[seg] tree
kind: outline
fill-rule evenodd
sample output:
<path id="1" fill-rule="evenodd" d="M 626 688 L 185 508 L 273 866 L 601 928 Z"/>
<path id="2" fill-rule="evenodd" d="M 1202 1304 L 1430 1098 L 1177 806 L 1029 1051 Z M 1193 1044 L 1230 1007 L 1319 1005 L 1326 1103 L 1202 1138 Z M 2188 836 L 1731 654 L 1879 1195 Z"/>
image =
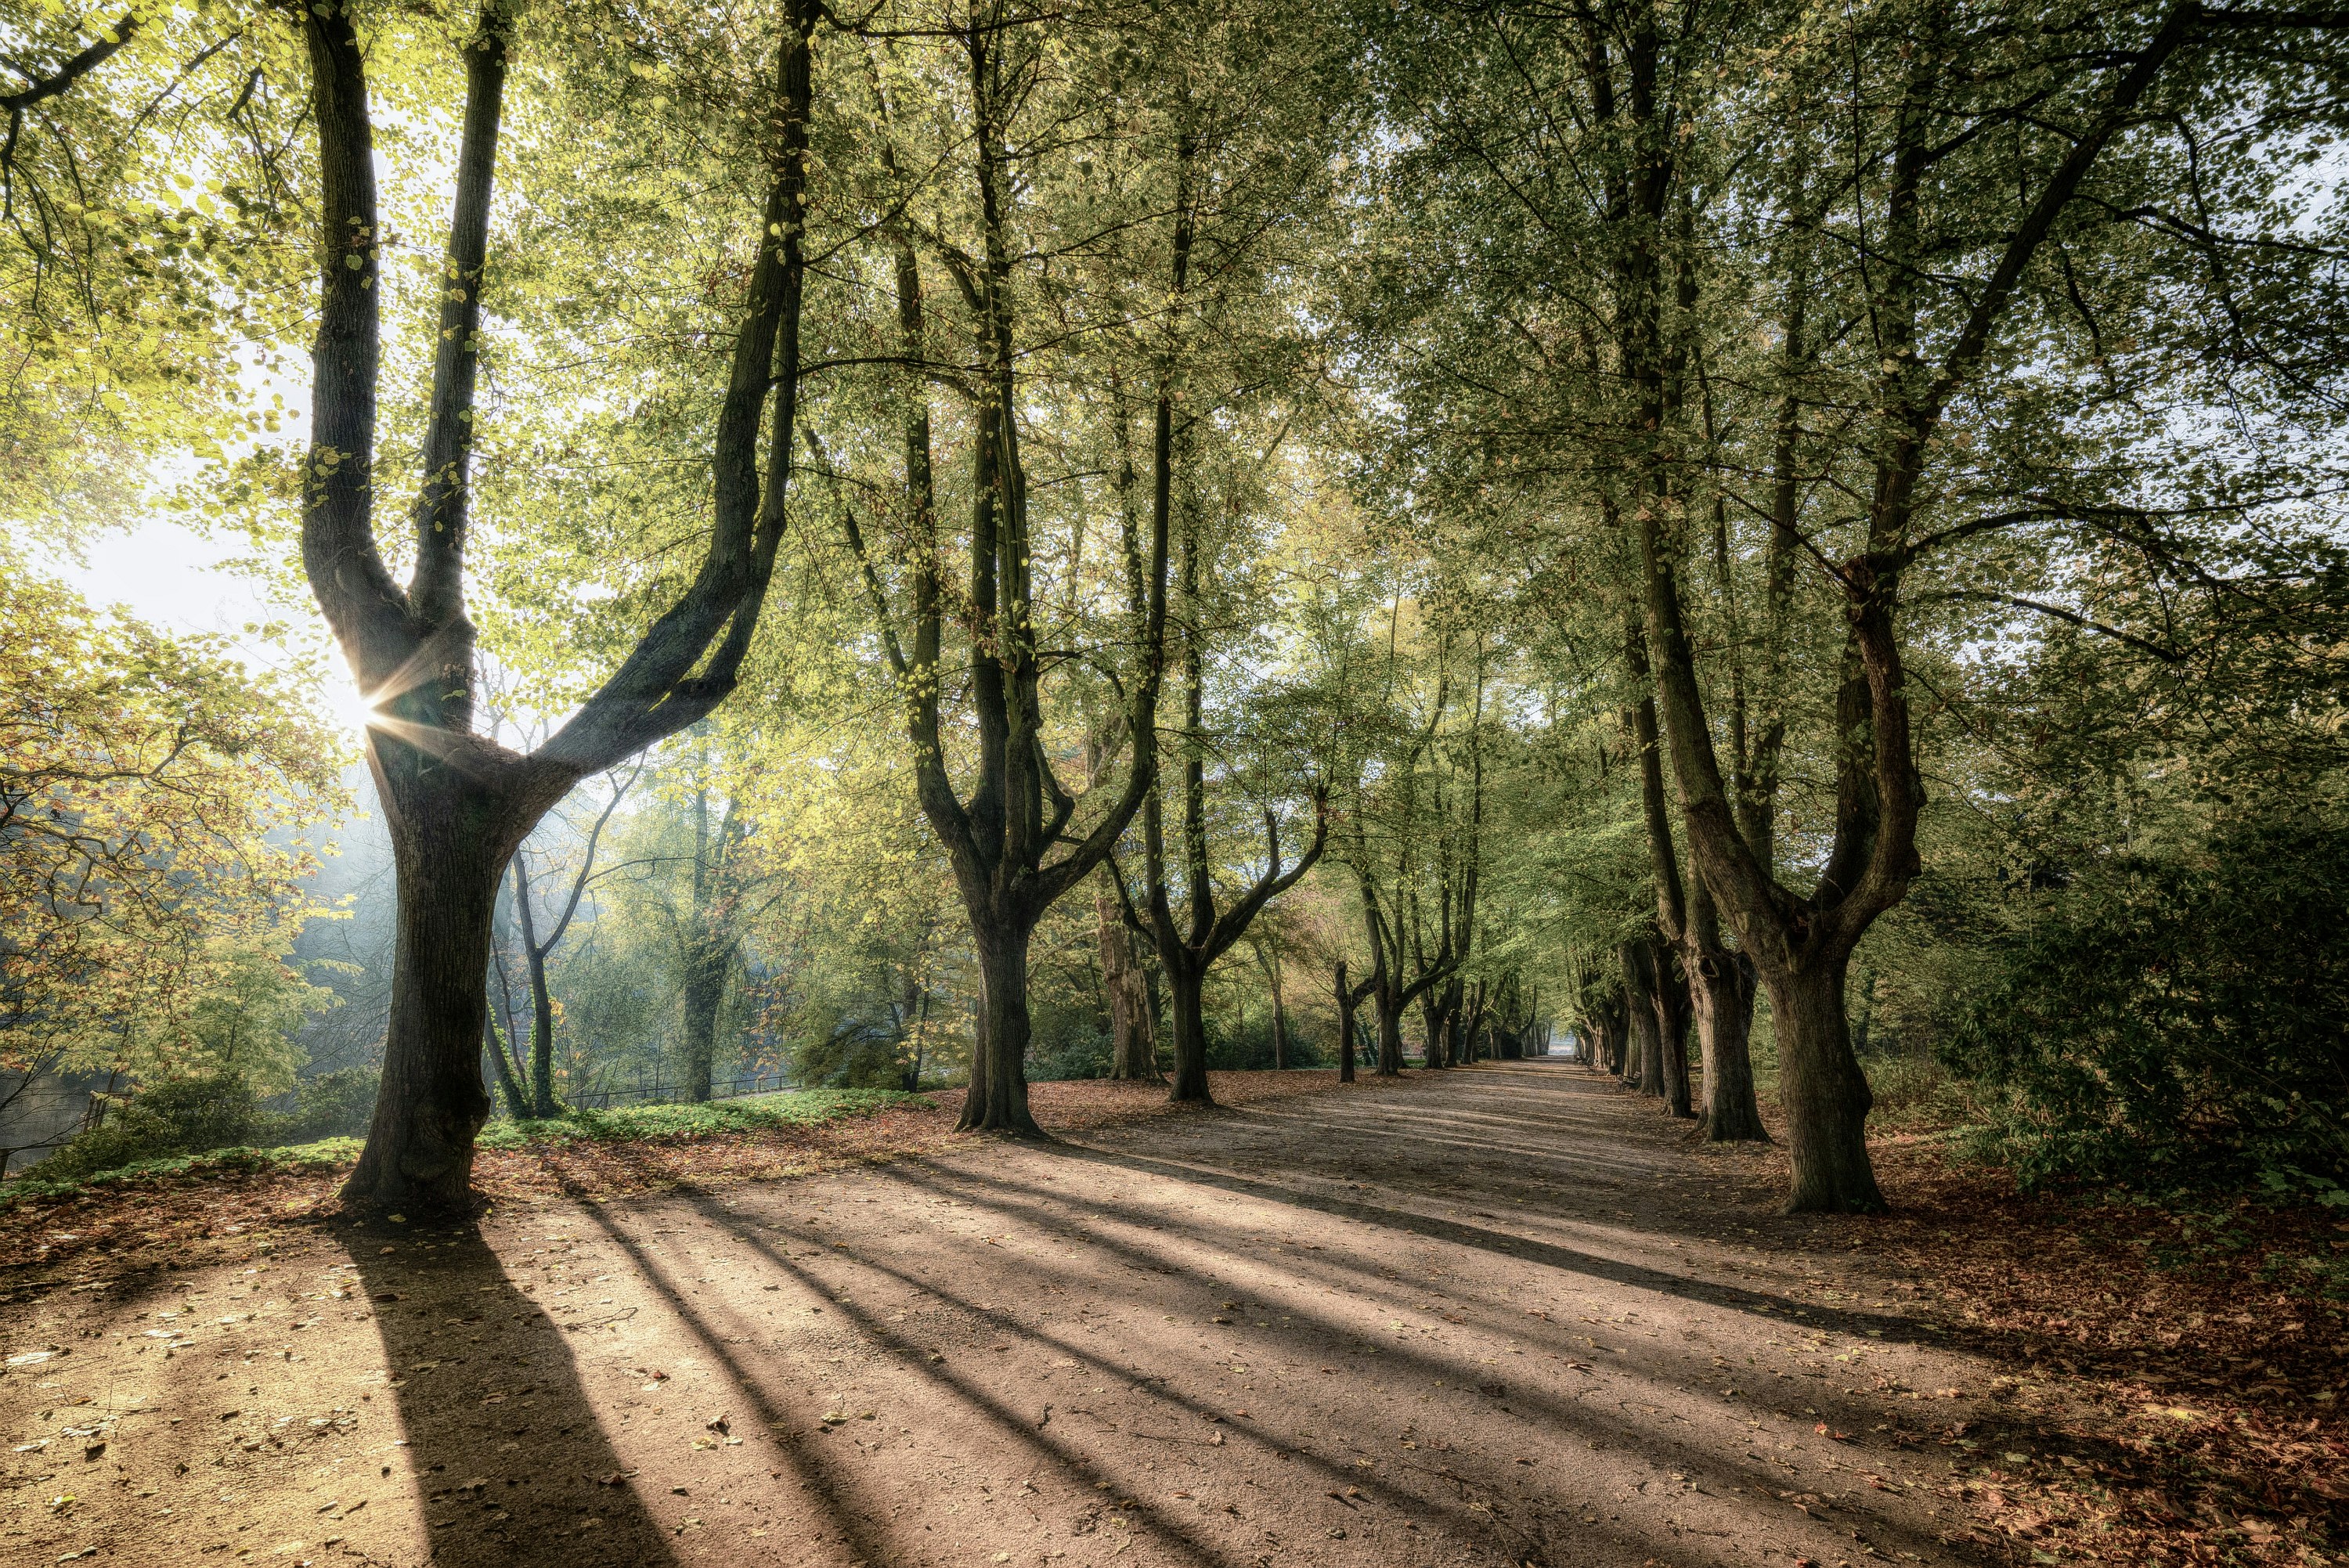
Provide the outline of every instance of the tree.
<path id="1" fill-rule="evenodd" d="M 21 573 L 0 573 L 0 1070 L 25 1083 L 51 1068 L 116 1070 L 150 1079 L 245 1066 L 273 1082 L 291 1072 L 283 1059 L 264 1069 L 239 1040 L 284 1039 L 292 1021 L 320 999 L 281 962 L 305 920 L 319 911 L 301 889 L 315 862 L 300 834 L 343 799 L 336 765 L 345 752 L 291 686 L 248 672 L 216 637 L 171 637 L 125 615 L 97 615 L 63 585 Z"/>
<path id="2" fill-rule="evenodd" d="M 558 1113 L 553 1081 L 555 1022 L 554 999 L 548 979 L 549 959 L 569 930 L 588 888 L 597 880 L 596 853 L 605 830 L 641 770 L 641 767 L 626 779 L 612 778 L 609 798 L 581 844 L 567 892 L 558 894 L 562 905 L 541 936 L 536 892 L 526 844 L 515 847 L 511 861 L 512 900 L 532 1006 L 531 1047 L 528 1061 L 531 1114 L 543 1119 Z"/>
<path id="3" fill-rule="evenodd" d="M 1154 980 L 1137 948 L 1137 934 L 1124 920 L 1113 866 L 1103 862 L 1095 896 L 1095 928 L 1112 1033 L 1111 1078 L 1159 1081 L 1164 1077 L 1157 1063 L 1158 1016 Z"/>
<path id="4" fill-rule="evenodd" d="M 1154 763 L 1154 728 L 1164 645 L 1174 390 L 1163 372 L 1154 408 L 1154 509 L 1146 565 L 1135 571 L 1147 602 L 1136 620 L 1125 729 L 1130 754 L 1123 788 L 1081 837 L 1053 856 L 1078 810 L 1048 756 L 1030 485 L 1021 449 L 1015 270 L 1013 124 L 1036 90 L 1046 58 L 1036 30 L 975 13 L 952 36 L 969 116 L 968 152 L 978 234 L 968 251 L 942 235 L 929 235 L 931 256 L 950 275 L 968 313 L 977 361 L 966 387 L 972 407 L 968 592 L 963 613 L 969 653 L 969 718 L 976 734 L 968 794 L 957 790 L 941 727 L 940 656 L 946 612 L 927 392 L 917 385 L 908 397 L 903 473 L 911 638 L 901 638 L 880 562 L 853 509 L 840 511 L 902 700 L 922 810 L 947 848 L 978 952 L 984 1006 L 961 1129 L 1040 1136 L 1027 1103 L 1025 1060 L 1030 1030 L 1027 999 L 1029 944 L 1044 912 L 1102 863 L 1149 792 Z M 902 233 L 892 256 L 903 357 L 914 366 L 929 363 L 921 261 Z M 1188 263 L 1189 224 L 1178 195 L 1170 242 L 1169 285 L 1179 297 Z M 895 208 L 909 205 L 912 192 L 892 192 Z"/>
<path id="5" fill-rule="evenodd" d="M 466 77 L 458 170 L 413 519 L 414 571 L 404 587 L 395 581 L 377 542 L 378 409 L 382 375 L 382 238 L 366 50 L 357 17 L 319 5 L 302 13 L 319 171 L 321 313 L 313 356 L 313 422 L 303 492 L 302 556 L 313 592 L 377 717 L 367 735 L 368 759 L 391 832 L 398 882 L 399 934 L 382 1086 L 365 1150 L 346 1188 L 353 1201 L 426 1211 L 467 1208 L 473 1139 L 489 1109 L 479 1069 L 490 937 L 500 877 L 525 834 L 575 782 L 698 720 L 729 694 L 754 632 L 781 533 L 795 412 L 814 13 L 787 4 L 771 79 L 755 104 L 764 193 L 726 392 L 712 437 L 712 524 L 700 569 L 575 715 L 538 748 L 520 755 L 475 732 L 476 632 L 465 611 L 465 555 L 492 203 L 514 17 L 500 0 L 488 0 L 462 49 Z M 763 477 L 759 459 L 762 415 L 775 408 Z"/>

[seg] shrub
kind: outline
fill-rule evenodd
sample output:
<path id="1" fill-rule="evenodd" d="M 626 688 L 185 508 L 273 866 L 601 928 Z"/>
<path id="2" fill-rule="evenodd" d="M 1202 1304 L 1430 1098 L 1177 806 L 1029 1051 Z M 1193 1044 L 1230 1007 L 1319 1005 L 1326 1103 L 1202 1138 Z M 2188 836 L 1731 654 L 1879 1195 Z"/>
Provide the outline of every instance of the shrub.
<path id="1" fill-rule="evenodd" d="M 895 1088 L 795 1089 L 697 1104 L 657 1104 L 599 1109 L 574 1109 L 553 1119 L 517 1121 L 500 1119 L 489 1123 L 480 1137 L 481 1148 L 517 1150 L 533 1143 L 683 1139 L 809 1126 L 848 1117 L 868 1115 L 905 1103 L 919 1107 L 933 1104 Z"/>
<path id="2" fill-rule="evenodd" d="M 1038 1007 L 1031 1016 L 1031 1037 L 1026 1072 L 1030 1081 L 1054 1081 L 1106 1078 L 1112 1066 L 1112 1039 L 1087 1009 Z"/>
<path id="3" fill-rule="evenodd" d="M 136 1096 L 112 1105 L 102 1124 L 80 1133 L 41 1162 L 40 1172 L 46 1178 L 75 1178 L 145 1161 L 248 1145 L 267 1120 L 250 1086 L 241 1075 L 229 1071 L 157 1081 L 141 1088 Z"/>
<path id="4" fill-rule="evenodd" d="M 379 1082 L 379 1069 L 373 1067 L 352 1067 L 298 1079 L 292 1091 L 292 1109 L 275 1119 L 280 1123 L 268 1141 L 299 1145 L 328 1138 L 363 1135 L 371 1119 Z"/>
<path id="5" fill-rule="evenodd" d="M 1211 1013 L 1205 1022 L 1207 1066 L 1213 1070 L 1270 1070 L 1276 1063 L 1270 1012 L 1259 1010 L 1250 1012 L 1237 1030 Z M 1299 1031 L 1292 1018 L 1282 1057 L 1288 1068 L 1309 1068 L 1326 1065 L 1320 1047 Z"/>
<path id="6" fill-rule="evenodd" d="M 2234 825 L 2186 852 L 2118 858 L 2052 895 L 2028 927 L 1999 945 L 1989 978 L 1962 998 L 1943 1054 L 1951 1066 L 2004 1092 L 1999 1135 L 2026 1181 L 2074 1177 L 2170 1191 L 2187 1185 L 2260 1185 L 2343 1201 L 2349 1174 L 2349 1059 L 2342 1023 L 2349 1015 L 2349 833 L 2327 821 Z"/>

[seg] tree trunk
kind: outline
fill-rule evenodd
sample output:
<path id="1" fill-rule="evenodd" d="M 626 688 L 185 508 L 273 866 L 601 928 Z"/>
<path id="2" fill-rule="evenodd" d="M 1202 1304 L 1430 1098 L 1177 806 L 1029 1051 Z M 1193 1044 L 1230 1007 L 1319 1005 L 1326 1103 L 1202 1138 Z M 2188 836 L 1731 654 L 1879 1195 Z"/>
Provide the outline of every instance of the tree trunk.
<path id="1" fill-rule="evenodd" d="M 1403 1068 L 1402 1043 L 1401 1026 L 1402 1005 L 1400 997 L 1382 989 L 1376 998 L 1378 1041 L 1376 1076 L 1399 1077 Z"/>
<path id="2" fill-rule="evenodd" d="M 1281 974 L 1278 963 L 1271 966 L 1272 1006 L 1272 1023 L 1275 1070 L 1284 1070 L 1286 1066 L 1287 1032 Z"/>
<path id="3" fill-rule="evenodd" d="M 1110 1078 L 1123 1080 L 1161 1080 L 1155 1052 L 1156 1023 L 1144 969 L 1135 952 L 1133 938 L 1123 919 L 1114 892 L 1107 885 L 1112 871 L 1104 864 L 1095 899 L 1098 940 L 1112 1035 Z"/>
<path id="4" fill-rule="evenodd" d="M 397 874 L 397 937 L 381 1083 L 365 1149 L 343 1191 L 347 1202 L 434 1214 L 469 1213 L 473 1142 L 492 1107 L 481 1070 L 481 1050 L 487 1026 L 486 978 L 498 889 L 518 833 L 509 804 L 462 781 L 402 790 L 411 798 L 398 800 L 378 767 L 378 782 L 386 803 Z M 445 775 L 454 771 L 427 764 L 422 770 Z"/>
<path id="5" fill-rule="evenodd" d="M 1752 972 L 1736 954 L 1720 949 L 1699 954 L 1692 965 L 1691 1003 L 1694 1012 L 1702 1065 L 1703 1095 L 1701 1111 L 1704 1138 L 1710 1141 L 1769 1141 L 1759 1111 L 1750 1056 L 1750 1037 L 1755 983 Z"/>
<path id="6" fill-rule="evenodd" d="M 533 1115 L 543 1120 L 557 1114 L 552 1085 L 552 1059 L 554 1038 L 554 1015 L 545 954 L 532 947 L 525 951 L 533 1001 L 532 1091 Z"/>
<path id="7" fill-rule="evenodd" d="M 931 1000 L 928 985 L 909 968 L 905 982 L 905 996 L 900 1011 L 904 1025 L 902 1033 L 914 1040 L 914 1053 L 901 1081 L 905 1093 L 914 1093 L 919 1090 L 926 1041 L 926 1021 Z"/>
<path id="8" fill-rule="evenodd" d="M 1876 1212 L 1886 1207 L 1867 1151 L 1864 1129 L 1873 1095 L 1851 1047 L 1843 994 L 1847 959 L 1838 958 L 1799 970 L 1762 973 L 1771 1003 L 1780 1065 L 1780 1098 L 1787 1119 L 1794 1179 L 1787 1206 L 1791 1212 Z"/>
<path id="9" fill-rule="evenodd" d="M 1339 1082 L 1350 1083 L 1355 1081 L 1355 1039 L 1357 999 L 1350 983 L 1348 964 L 1340 959 L 1334 966 L 1334 986 L 1338 1010 Z"/>
<path id="10" fill-rule="evenodd" d="M 1423 1059 L 1425 1067 L 1433 1071 L 1449 1067 L 1446 1023 L 1450 998 L 1448 987 L 1431 987 L 1420 999 L 1424 1034 Z"/>
<path id="11" fill-rule="evenodd" d="M 531 1116 L 532 1109 L 525 1088 L 516 1076 L 492 1012 L 487 1006 L 485 1002 L 485 1049 L 493 1065 L 500 1088 L 506 1101 L 509 1115 L 517 1121 Z"/>
<path id="12" fill-rule="evenodd" d="M 1169 995 L 1174 1070 L 1170 1099 L 1176 1102 L 1211 1105 L 1213 1101 L 1207 1080 L 1204 1024 L 1204 972 L 1179 963 L 1165 967 Z"/>
<path id="13" fill-rule="evenodd" d="M 712 1097 L 717 1020 L 723 998 L 731 947 L 722 944 L 712 954 L 705 942 L 688 954 L 682 997 L 683 1062 L 686 1097 L 690 1103 L 707 1103 Z"/>
<path id="14" fill-rule="evenodd" d="M 1031 1031 L 1027 994 L 1027 959 L 1031 931 L 1022 927 L 997 923 L 992 929 L 981 928 L 978 941 L 982 994 L 979 1032 L 973 1056 L 971 1081 L 956 1130 L 991 1131 L 1032 1138 L 1045 1136 L 1030 1111 L 1023 1063 Z"/>
<path id="15" fill-rule="evenodd" d="M 1663 1044 L 1658 1023 L 1659 1011 L 1652 948 L 1644 939 L 1619 944 L 1619 959 L 1622 966 L 1626 995 L 1629 1047 L 1622 1072 L 1625 1080 L 1642 1094 L 1663 1095 Z"/>
<path id="16" fill-rule="evenodd" d="M 1689 987 L 1674 964 L 1671 947 L 1660 941 L 1651 943 L 1657 983 L 1654 994 L 1662 1078 L 1661 1091 L 1670 1116 L 1679 1119 L 1694 1118 L 1688 1064 L 1688 1048 L 1692 1006 Z"/>

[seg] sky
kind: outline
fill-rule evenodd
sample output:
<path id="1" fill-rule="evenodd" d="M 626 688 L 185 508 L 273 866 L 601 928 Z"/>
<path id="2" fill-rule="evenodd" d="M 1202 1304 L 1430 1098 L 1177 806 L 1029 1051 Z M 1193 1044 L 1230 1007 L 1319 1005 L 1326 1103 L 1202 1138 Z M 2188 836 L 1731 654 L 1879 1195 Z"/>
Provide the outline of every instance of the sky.
<path id="1" fill-rule="evenodd" d="M 257 583 L 225 565 L 239 553 L 236 545 L 204 539 L 171 516 L 153 511 L 129 531 L 106 533 L 88 545 L 86 563 L 59 559 L 54 568 L 95 603 L 122 605 L 139 618 L 172 632 L 220 632 L 245 645 L 244 625 L 282 614 L 266 602 Z"/>

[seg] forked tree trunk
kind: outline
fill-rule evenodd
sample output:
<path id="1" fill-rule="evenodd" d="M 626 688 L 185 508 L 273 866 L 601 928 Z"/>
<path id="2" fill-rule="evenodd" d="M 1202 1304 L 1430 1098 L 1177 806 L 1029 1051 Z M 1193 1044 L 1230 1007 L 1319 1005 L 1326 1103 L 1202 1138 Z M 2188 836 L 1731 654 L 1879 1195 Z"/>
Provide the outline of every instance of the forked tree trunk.
<path id="1" fill-rule="evenodd" d="M 791 0 L 775 67 L 776 150 L 762 219 L 780 243 L 757 247 L 711 452 L 714 476 L 709 547 L 683 592 L 571 718 L 533 755 L 520 756 L 475 733 L 475 631 L 464 610 L 465 557 L 481 293 L 512 15 L 502 4 L 483 4 L 479 30 L 463 46 L 467 84 L 448 239 L 430 387 L 421 426 L 412 573 L 404 588 L 392 578 L 377 534 L 377 419 L 381 365 L 380 219 L 365 50 L 351 10 L 319 4 L 296 13 L 312 73 L 308 121 L 316 132 L 320 285 L 301 536 L 302 561 L 314 594 L 365 695 L 383 717 L 368 727 L 368 756 L 391 831 L 398 882 L 397 942 L 384 1068 L 367 1143 L 343 1194 L 351 1205 L 467 1212 L 473 1140 L 489 1109 L 479 1059 L 496 889 L 523 835 L 575 782 L 704 717 L 737 684 L 782 535 L 790 434 L 795 426 L 812 15 Z M 762 476 L 759 451 L 770 404 L 776 433 Z"/>
<path id="2" fill-rule="evenodd" d="M 1027 964 L 1031 931 L 999 923 L 983 931 L 978 941 L 982 991 L 980 1025 L 973 1054 L 971 1079 L 956 1130 L 987 1130 L 1039 1139 L 1046 1136 L 1030 1113 L 1024 1065 L 1031 1030 L 1027 995 Z"/>
<path id="3" fill-rule="evenodd" d="M 1873 1102 L 1871 1089 L 1851 1047 L 1843 995 L 1847 959 L 1837 958 L 1812 968 L 1777 973 L 1764 969 L 1762 978 L 1770 998 L 1780 1067 L 1780 1095 L 1795 1154 L 1789 1211 L 1875 1212 L 1886 1207 L 1867 1151 L 1864 1126 Z"/>
<path id="4" fill-rule="evenodd" d="M 470 1181 L 474 1140 L 492 1106 L 481 1072 L 481 1050 L 487 1026 L 486 978 L 499 884 L 524 822 L 512 802 L 475 788 L 446 766 L 426 762 L 419 770 L 439 777 L 419 784 L 404 781 L 398 797 L 379 766 L 376 773 L 391 830 L 398 892 L 391 1001 L 380 1087 L 366 1145 L 344 1193 L 352 1202 L 411 1206 L 422 1212 L 464 1213 L 472 1206 Z"/>

